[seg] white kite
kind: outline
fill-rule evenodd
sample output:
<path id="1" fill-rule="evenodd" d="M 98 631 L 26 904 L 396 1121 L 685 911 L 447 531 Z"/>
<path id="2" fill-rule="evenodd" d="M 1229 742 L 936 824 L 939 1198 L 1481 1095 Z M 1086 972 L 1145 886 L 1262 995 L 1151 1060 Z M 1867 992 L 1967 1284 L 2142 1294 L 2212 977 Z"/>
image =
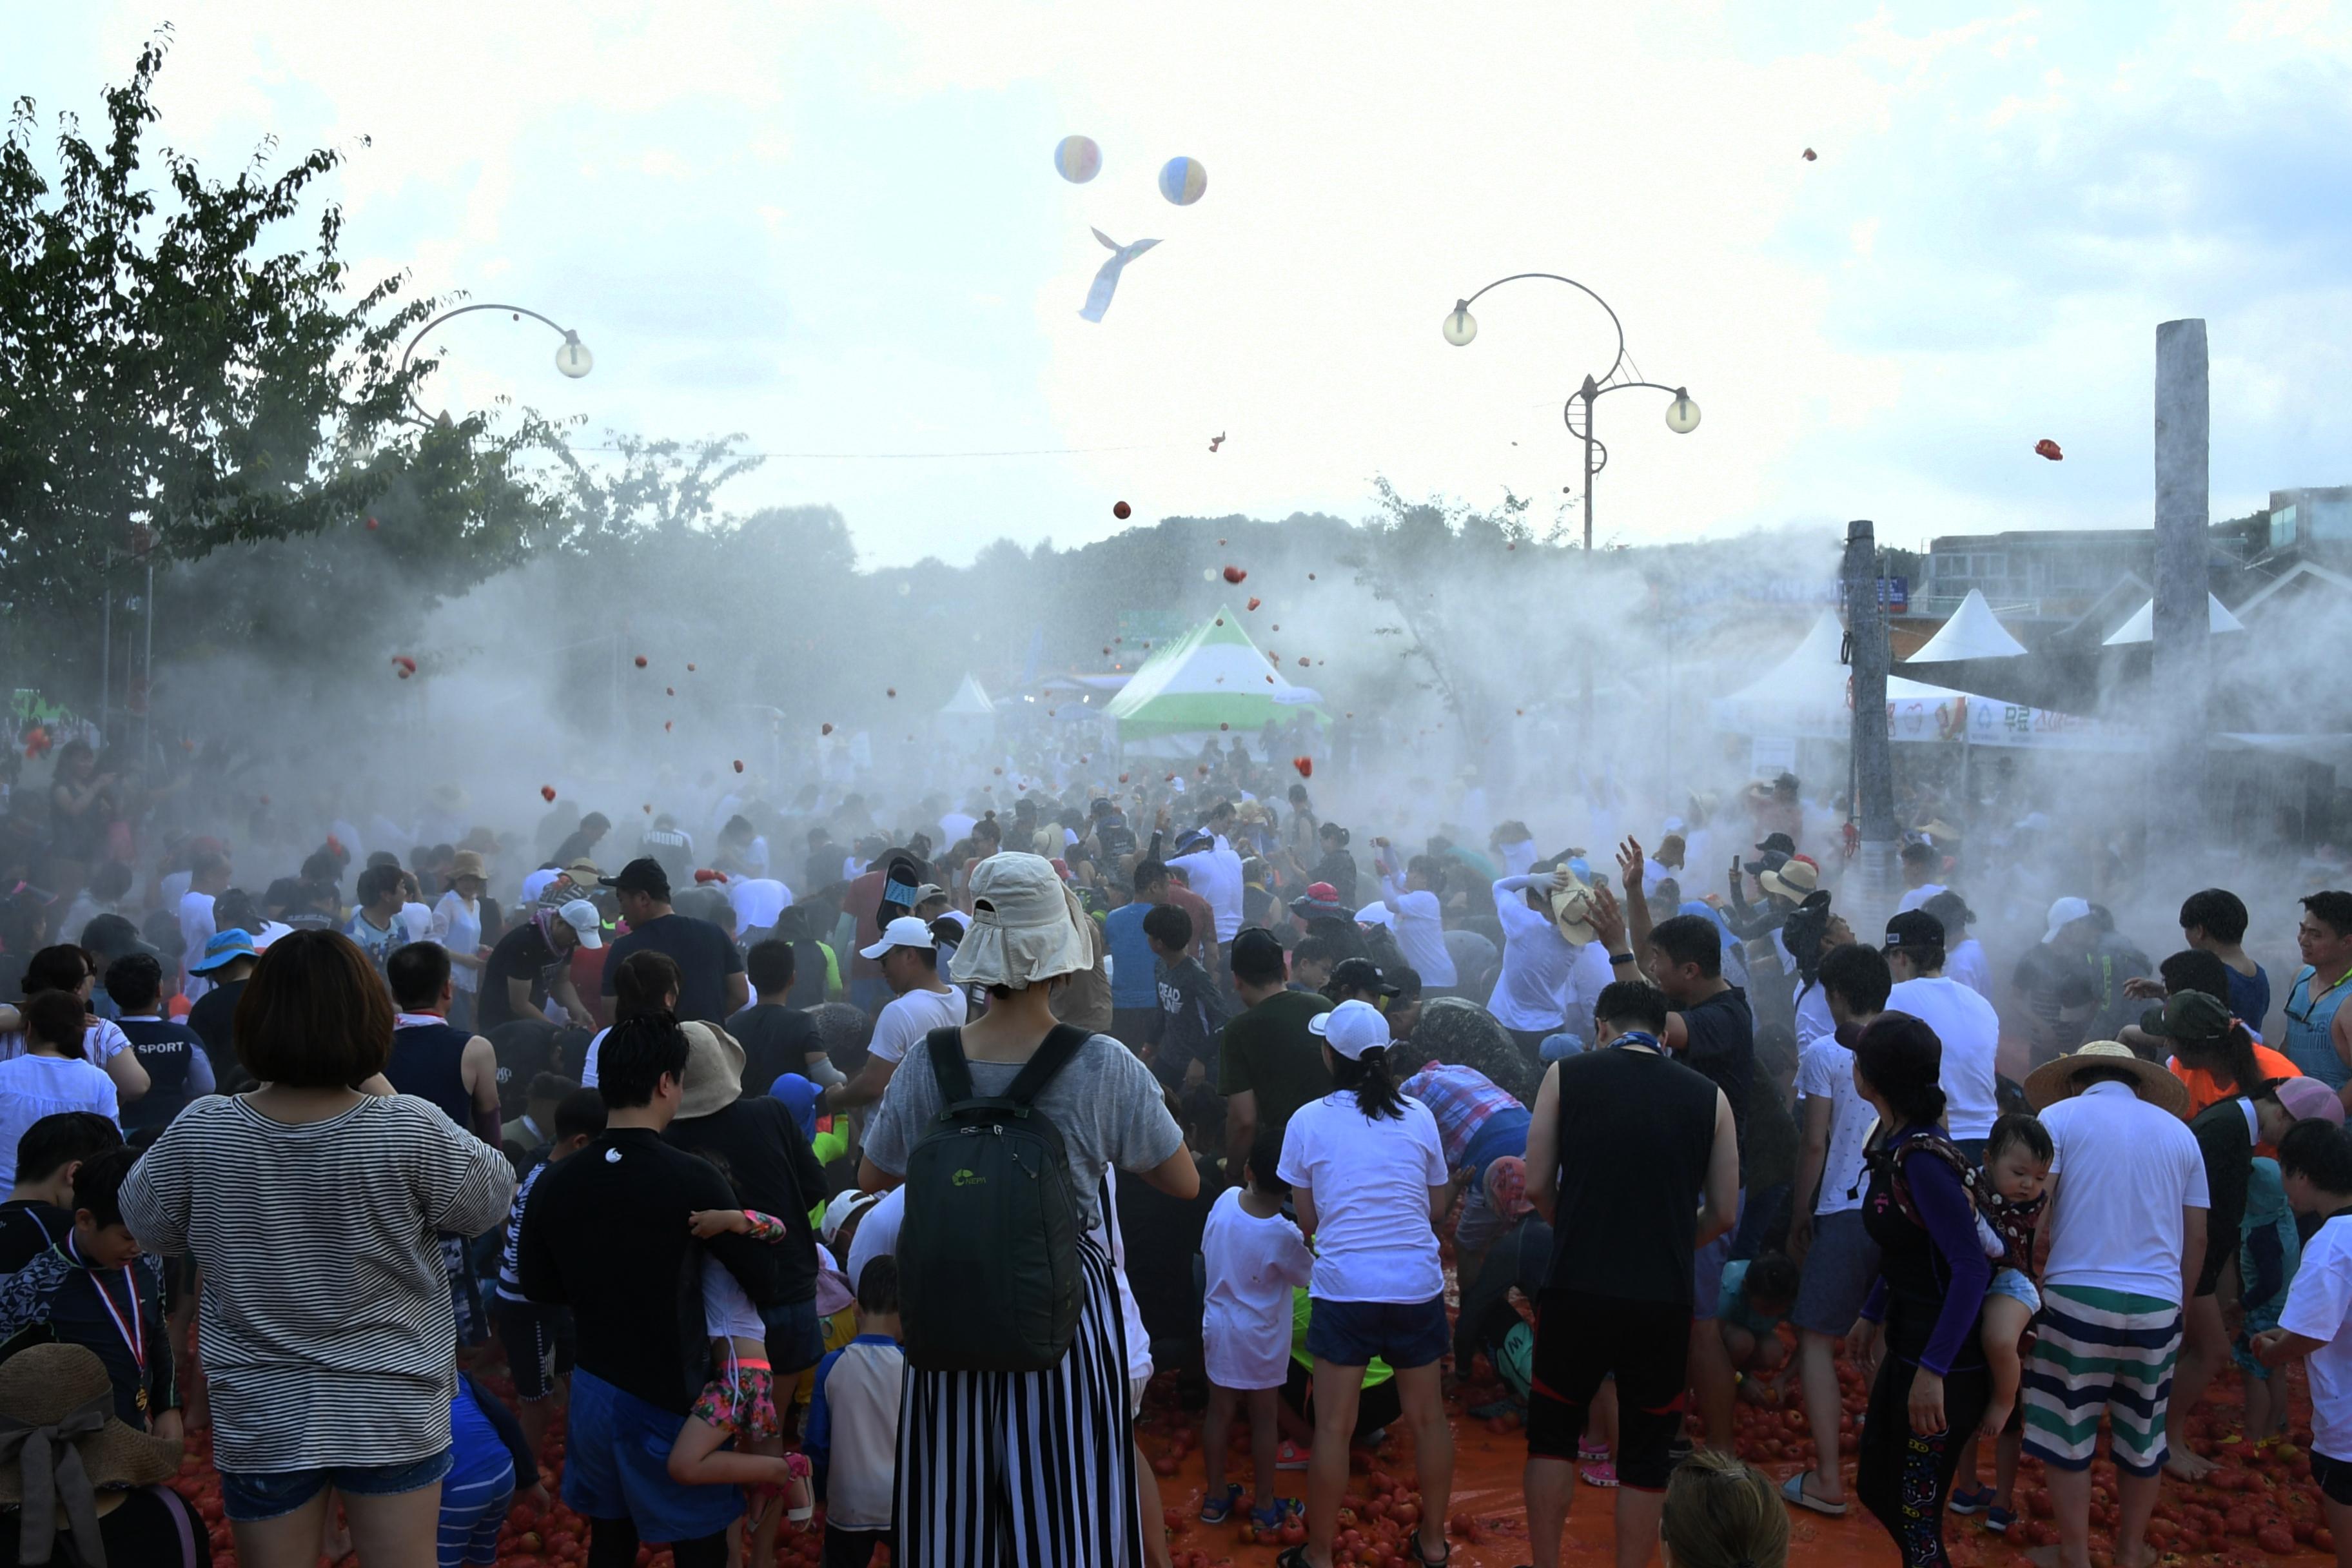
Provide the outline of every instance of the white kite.
<path id="1" fill-rule="evenodd" d="M 1122 247 L 1097 229 L 1093 229 L 1094 237 L 1114 254 L 1103 263 L 1093 282 L 1086 303 L 1079 313 L 1086 320 L 1099 323 L 1109 306 L 1122 270 L 1125 265 L 1159 243 L 1159 239 L 1145 239 Z"/>

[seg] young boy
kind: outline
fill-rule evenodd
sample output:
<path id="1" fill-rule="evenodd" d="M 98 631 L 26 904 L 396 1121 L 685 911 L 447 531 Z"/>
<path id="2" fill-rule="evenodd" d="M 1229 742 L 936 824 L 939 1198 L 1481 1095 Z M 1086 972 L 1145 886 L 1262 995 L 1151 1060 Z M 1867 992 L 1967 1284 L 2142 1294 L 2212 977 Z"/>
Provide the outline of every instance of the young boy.
<path id="1" fill-rule="evenodd" d="M 2264 1447 L 2285 1428 L 2288 1400 L 2283 1382 L 2277 1384 L 2252 1350 L 2254 1338 L 2277 1326 L 2301 1259 L 2301 1242 L 2276 1160 L 2258 1156 L 2252 1161 L 2245 1212 L 2241 1226 L 2240 1274 L 2243 1319 L 2232 1349 L 2233 1358 L 2246 1373 L 2243 1439 Z"/>
<path id="2" fill-rule="evenodd" d="M 535 1450 L 512 1413 L 469 1373 L 460 1373 L 450 1404 L 450 1467 L 442 1482 L 436 1558 L 442 1568 L 497 1563 L 499 1535 L 517 1492 L 535 1492 L 541 1502 L 547 1498 L 535 1463 Z"/>
<path id="3" fill-rule="evenodd" d="M 1190 1082 L 1204 1080 L 1224 1011 L 1207 970 L 1190 953 L 1194 928 L 1189 913 L 1174 904 L 1154 905 L 1144 916 L 1143 931 L 1157 963 L 1157 982 L 1161 1015 L 1150 1065 L 1163 1087 L 1181 1094 Z"/>
<path id="4" fill-rule="evenodd" d="M 2309 1455 L 2312 1479 L 2319 1485 L 2339 1568 L 2352 1568 L 2352 1139 L 2343 1128 L 2315 1117 L 2298 1122 L 2281 1138 L 2277 1158 L 2287 1199 L 2297 1214 L 2326 1216 L 2306 1245 L 2278 1326 L 2255 1336 L 2252 1348 L 2264 1365 L 2274 1368 L 2297 1356 L 2307 1356 L 2315 1431 Z"/>
<path id="5" fill-rule="evenodd" d="M 160 1266 L 145 1257 L 121 1216 L 118 1191 L 140 1152 L 120 1144 L 81 1161 L 71 1176 L 71 1220 L 52 1247 L 10 1275 L 0 1305 L 0 1354 L 43 1340 L 80 1345 L 93 1352 L 105 1365 L 113 1387 L 115 1415 L 134 1429 L 177 1439 L 183 1426 L 169 1332 L 165 1321 Z"/>
<path id="6" fill-rule="evenodd" d="M 606 1110 L 599 1089 L 576 1088 L 558 1101 L 552 1117 L 554 1138 L 545 1160 L 530 1169 L 519 1184 L 505 1235 L 492 1310 L 514 1382 L 520 1427 L 534 1460 L 542 1452 L 552 1409 L 549 1397 L 567 1384 L 572 1355 L 572 1327 L 568 1311 L 534 1303 L 524 1294 L 518 1274 L 519 1239 L 525 1208 L 533 1187 L 544 1173 L 601 1134 L 605 1130 Z"/>
<path id="7" fill-rule="evenodd" d="M 1735 1372 L 1741 1374 L 1740 1395 L 1752 1403 L 1764 1403 L 1768 1380 L 1777 1379 L 1788 1362 L 1787 1348 L 1776 1331 L 1779 1324 L 1793 1310 L 1800 1277 L 1797 1266 L 1784 1255 L 1766 1253 L 1752 1260 L 1727 1263 L 1723 1271 L 1717 1317 L 1717 1327 Z"/>
<path id="8" fill-rule="evenodd" d="M 857 1285 L 857 1337 L 820 1362 L 803 1447 L 812 1462 L 827 1506 L 824 1568 L 866 1568 L 877 1547 L 889 1542 L 895 1504 L 895 1459 L 905 1361 L 899 1346 L 898 1285 L 896 1258 L 887 1253 L 866 1261 Z"/>
<path id="9" fill-rule="evenodd" d="M 0 1275 L 12 1275 L 63 1240 L 73 1223 L 75 1177 L 82 1163 L 124 1143 L 116 1123 L 93 1111 L 66 1111 L 45 1116 L 33 1123 L 18 1142 L 15 1185 L 0 1210 Z"/>
<path id="10" fill-rule="evenodd" d="M 1254 1473 L 1249 1520 L 1258 1529 L 1276 1529 L 1301 1506 L 1275 1493 L 1279 1394 L 1287 1375 L 1292 1289 L 1308 1285 L 1314 1263 L 1297 1225 L 1282 1214 L 1288 1188 L 1275 1172 L 1281 1153 L 1281 1129 L 1261 1128 L 1246 1159 L 1247 1189 L 1229 1188 L 1217 1199 L 1205 1223 L 1201 1247 L 1207 1286 L 1203 1326 L 1204 1370 L 1211 1384 L 1203 1436 L 1205 1491 L 1200 1517 L 1204 1523 L 1222 1524 L 1240 1507 L 1241 1486 L 1224 1481 L 1231 1421 L 1241 1400 L 1248 1400 Z"/>

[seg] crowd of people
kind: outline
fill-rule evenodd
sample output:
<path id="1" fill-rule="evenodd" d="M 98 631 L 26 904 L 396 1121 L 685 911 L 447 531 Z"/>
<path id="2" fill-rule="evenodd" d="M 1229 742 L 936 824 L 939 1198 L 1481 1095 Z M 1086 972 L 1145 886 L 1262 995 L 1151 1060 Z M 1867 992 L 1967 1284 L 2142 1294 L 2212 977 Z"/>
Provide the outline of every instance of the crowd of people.
<path id="1" fill-rule="evenodd" d="M 0 1423 L 51 1431 L 0 1465 L 0 1518 L 27 1561 L 208 1562 L 205 1528 L 163 1481 L 191 1432 L 207 1432 L 240 1562 L 268 1568 L 352 1550 L 364 1568 L 494 1562 L 509 1506 L 551 1484 L 589 1525 L 588 1563 L 617 1568 L 663 1542 L 679 1568 L 772 1562 L 781 1531 L 821 1528 L 826 1564 L 1168 1564 L 1168 1508 L 1283 1542 L 1286 1568 L 1353 1561 L 1346 1514 L 1351 1452 L 1411 1436 L 1413 1562 L 1445 1563 L 1458 1392 L 1475 1382 L 1524 1421 L 1530 1561 L 1556 1565 L 1579 1485 L 1612 1493 L 1617 1562 L 1771 1567 L 1787 1555 L 1790 1510 L 1874 1516 L 1906 1564 L 1942 1564 L 1954 1519 L 2015 1531 L 2021 1455 L 2045 1468 L 2064 1568 L 2088 1568 L 2095 1454 L 2115 1465 L 2115 1561 L 2140 1568 L 2163 1480 L 2209 1470 L 2184 1425 L 2226 1364 L 2244 1369 L 2243 1441 L 2275 1445 L 2291 1425 L 2281 1365 L 2308 1359 L 2315 1479 L 2352 1563 L 2352 891 L 2279 898 L 2179 888 L 2178 943 L 2153 963 L 2111 912 L 2112 882 L 2058 886 L 1997 970 L 1965 889 L 2033 885 L 1923 806 L 1882 906 L 1864 894 L 1851 841 L 1780 777 L 1577 848 L 1503 818 L 1480 840 L 1347 827 L 1236 741 L 1145 788 L 1023 793 L 1007 811 L 808 789 L 780 808 L 746 784 L 638 828 L 559 802 L 530 834 L 472 826 L 438 797 L 446 840 L 330 817 L 319 843 L 257 868 L 225 837 L 179 836 L 146 868 L 129 836 L 93 826 L 111 775 L 72 746 L 58 756 L 45 854 L 19 853 L 0 924 Z M 1820 1436 L 1840 1432 L 1842 1361 L 1871 1381 L 1849 1476 L 1834 1439 L 1778 1482 L 1731 1458 L 1740 1401 L 1789 1401 Z M 1166 1373 L 1202 1410 L 1204 1495 L 1168 1499 L 1136 1436 L 1148 1386 Z M 2282 953 L 2291 915 L 2300 962 L 2278 986 L 2252 952 Z"/>

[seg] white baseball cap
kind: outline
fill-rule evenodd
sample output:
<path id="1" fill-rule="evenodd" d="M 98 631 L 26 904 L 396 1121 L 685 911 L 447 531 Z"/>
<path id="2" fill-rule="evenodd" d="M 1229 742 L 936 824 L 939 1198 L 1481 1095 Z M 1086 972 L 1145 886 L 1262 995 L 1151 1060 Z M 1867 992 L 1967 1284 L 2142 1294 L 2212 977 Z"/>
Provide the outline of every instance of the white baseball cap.
<path id="1" fill-rule="evenodd" d="M 1309 1031 L 1321 1038 L 1337 1053 L 1351 1060 L 1360 1060 L 1367 1050 L 1386 1047 L 1391 1042 L 1391 1032 L 1385 1016 L 1367 1001 L 1351 999 L 1309 1019 Z"/>
<path id="2" fill-rule="evenodd" d="M 2042 942 L 2047 944 L 2053 942 L 2066 925 L 2091 917 L 2091 907 L 2087 900 L 2080 897 L 2069 896 L 2058 899 L 2050 907 L 2047 929 Z"/>
<path id="3" fill-rule="evenodd" d="M 581 947 L 593 951 L 602 948 L 602 920 L 596 907 L 586 899 L 569 900 L 559 908 L 558 913 L 574 931 Z"/>
<path id="4" fill-rule="evenodd" d="M 911 915 L 894 918 L 884 930 L 880 939 L 877 943 L 860 950 L 861 956 L 870 960 L 879 960 L 887 952 L 895 947 L 934 949 L 937 943 L 928 922 Z"/>

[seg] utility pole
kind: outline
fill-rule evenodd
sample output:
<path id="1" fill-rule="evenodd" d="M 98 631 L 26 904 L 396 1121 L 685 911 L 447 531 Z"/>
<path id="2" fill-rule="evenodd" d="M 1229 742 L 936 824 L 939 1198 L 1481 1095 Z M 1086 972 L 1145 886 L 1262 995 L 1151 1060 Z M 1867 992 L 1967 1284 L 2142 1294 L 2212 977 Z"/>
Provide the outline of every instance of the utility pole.
<path id="1" fill-rule="evenodd" d="M 2162 784 L 2148 791 L 2148 841 L 2193 861 L 2202 853 L 2210 638 L 2208 561 L 2210 416 L 2209 364 L 2206 323 L 2199 318 L 2163 322 L 2157 327 L 2154 398 L 2154 582 L 2151 689 L 2163 697 L 2155 706 L 2162 733 L 2156 738 L 2165 761 Z"/>
<path id="2" fill-rule="evenodd" d="M 1852 735 L 1860 845 L 1858 862 L 1860 913 L 1867 920 L 1880 919 L 1894 898 L 1897 846 L 1886 700 L 1890 653 L 1885 622 L 1878 595 L 1878 560 L 1872 521 L 1850 521 L 1841 575 L 1847 621 L 1852 706 Z"/>

